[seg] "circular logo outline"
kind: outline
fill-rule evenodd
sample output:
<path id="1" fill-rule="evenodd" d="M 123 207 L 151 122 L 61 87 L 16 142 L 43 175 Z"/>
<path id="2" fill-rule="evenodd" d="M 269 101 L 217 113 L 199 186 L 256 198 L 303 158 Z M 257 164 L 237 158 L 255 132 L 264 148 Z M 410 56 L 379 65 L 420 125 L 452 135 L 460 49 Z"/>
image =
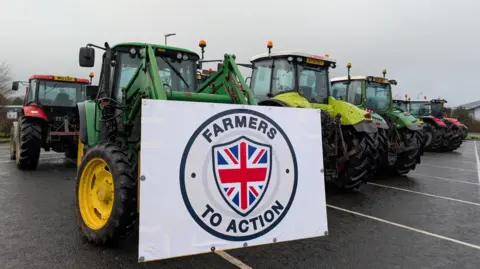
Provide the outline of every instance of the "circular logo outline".
<path id="1" fill-rule="evenodd" d="M 210 234 L 224 240 L 231 241 L 246 241 L 255 239 L 269 232 L 281 222 L 288 212 L 295 198 L 298 182 L 298 167 L 296 155 L 290 140 L 281 127 L 269 117 L 257 111 L 243 108 L 236 108 L 223 111 L 212 116 L 201 124 L 190 137 L 183 152 L 179 170 L 180 176 L 180 187 L 182 198 L 187 209 L 191 216 L 200 227 Z M 210 124 L 216 120 L 227 115 L 236 114 L 240 114 L 238 113 L 250 114 L 264 119 L 275 127 L 283 137 L 290 151 L 292 157 L 294 177 L 294 181 L 291 195 L 285 209 L 279 217 L 268 227 L 260 231 L 260 232 L 244 236 L 236 236 L 226 235 L 213 229 L 204 223 L 193 209 L 187 194 L 185 183 L 185 168 L 187 159 L 191 148 L 193 144 L 199 136 L 202 130 L 203 130 Z"/>

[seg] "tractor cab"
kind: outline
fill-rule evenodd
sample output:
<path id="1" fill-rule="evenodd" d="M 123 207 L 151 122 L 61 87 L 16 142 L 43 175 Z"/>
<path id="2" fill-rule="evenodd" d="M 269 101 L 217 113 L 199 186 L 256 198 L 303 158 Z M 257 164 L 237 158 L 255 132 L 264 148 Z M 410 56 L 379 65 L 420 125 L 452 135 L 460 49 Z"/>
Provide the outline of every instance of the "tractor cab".
<path id="1" fill-rule="evenodd" d="M 431 114 L 431 103 L 428 101 L 409 101 L 409 111 L 413 116 L 422 118 L 420 117 L 430 116 Z"/>
<path id="2" fill-rule="evenodd" d="M 86 91 L 86 87 L 91 82 L 87 79 L 64 76 L 42 75 L 34 75 L 29 78 L 25 99 L 24 97 L 24 106 L 45 107 L 75 107 L 77 102 L 82 102 L 87 98 Z M 13 83 L 12 90 L 17 92 L 21 82 L 17 81 Z"/>
<path id="3" fill-rule="evenodd" d="M 444 118 L 445 110 L 444 104 L 448 102 L 447 101 L 443 99 L 432 99 L 430 102 L 430 115 L 436 118 L 440 118 L 440 119 Z"/>
<path id="4" fill-rule="evenodd" d="M 199 85 L 203 83 L 208 80 L 209 77 L 215 73 L 210 67 L 208 70 L 202 69 L 204 70 L 198 71 L 197 72 L 197 81 Z"/>
<path id="5" fill-rule="evenodd" d="M 156 45 L 152 47 L 158 69 L 157 71 L 165 91 L 194 92 L 198 85 L 197 78 L 197 62 L 199 58 L 198 54 L 189 50 L 166 46 Z M 125 95 L 125 90 L 132 85 L 129 84 L 138 71 L 146 54 L 144 43 L 121 43 L 111 48 L 109 55 L 116 64 L 110 71 L 115 79 L 113 80 L 111 85 L 112 95 L 117 101 L 121 101 Z M 105 61 L 106 52 L 103 56 Z"/>
<path id="6" fill-rule="evenodd" d="M 393 104 L 393 109 L 396 110 L 403 112 L 408 112 L 409 110 L 409 101 L 401 100 L 397 99 L 393 99 L 395 100 L 392 100 Z"/>
<path id="7" fill-rule="evenodd" d="M 329 67 L 335 68 L 336 61 L 326 56 L 320 56 L 308 53 L 284 51 L 271 53 L 272 45 L 270 41 L 268 45 L 269 52 L 251 58 L 253 72 L 251 78 L 251 88 L 260 105 L 268 104 L 271 105 L 285 103 L 295 107 L 310 107 L 310 103 L 323 104 L 328 104 L 328 100 L 330 88 L 329 83 Z"/>
<path id="8" fill-rule="evenodd" d="M 392 93 L 392 89 L 391 85 L 397 85 L 396 80 L 389 80 L 384 77 L 364 76 L 351 76 L 349 75 L 345 77 L 340 77 L 332 79 L 332 96 L 337 99 L 345 100 L 348 102 L 375 112 L 381 114 L 389 112 L 393 110 Z M 347 64 L 347 68 L 349 73 L 350 73 L 351 64 Z M 384 76 L 385 76 L 387 70 L 384 70 Z"/>

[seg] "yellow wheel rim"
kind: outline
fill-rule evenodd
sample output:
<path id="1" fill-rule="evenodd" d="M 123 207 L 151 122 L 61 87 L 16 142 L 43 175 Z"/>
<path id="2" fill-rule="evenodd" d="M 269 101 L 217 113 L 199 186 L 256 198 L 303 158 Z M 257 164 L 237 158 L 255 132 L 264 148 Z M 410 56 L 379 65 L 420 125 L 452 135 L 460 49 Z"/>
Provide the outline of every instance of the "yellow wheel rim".
<path id="1" fill-rule="evenodd" d="M 97 158 L 93 158 L 86 164 L 81 174 L 78 190 L 79 207 L 82 218 L 85 223 L 90 229 L 97 230 L 103 227 L 107 223 L 112 211 L 114 200 L 114 189 L 113 178 L 107 164 L 103 159 Z"/>

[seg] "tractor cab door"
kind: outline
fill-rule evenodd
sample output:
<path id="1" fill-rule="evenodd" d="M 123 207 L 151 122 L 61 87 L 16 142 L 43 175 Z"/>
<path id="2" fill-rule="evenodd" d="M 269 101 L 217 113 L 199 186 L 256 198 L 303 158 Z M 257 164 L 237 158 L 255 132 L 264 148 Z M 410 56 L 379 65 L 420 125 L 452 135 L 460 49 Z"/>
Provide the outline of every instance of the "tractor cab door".
<path id="1" fill-rule="evenodd" d="M 38 102 L 37 98 L 38 82 L 36 79 L 33 79 L 29 81 L 29 85 L 26 89 L 26 94 L 24 98 L 24 104 L 22 105 L 26 106 L 33 102 Z"/>
<path id="2" fill-rule="evenodd" d="M 272 70 L 273 60 L 263 60 L 265 61 L 260 61 L 253 64 L 251 80 L 251 88 L 254 94 L 256 100 L 259 102 L 263 101 L 269 98 L 268 95 L 270 93 L 271 87 Z"/>

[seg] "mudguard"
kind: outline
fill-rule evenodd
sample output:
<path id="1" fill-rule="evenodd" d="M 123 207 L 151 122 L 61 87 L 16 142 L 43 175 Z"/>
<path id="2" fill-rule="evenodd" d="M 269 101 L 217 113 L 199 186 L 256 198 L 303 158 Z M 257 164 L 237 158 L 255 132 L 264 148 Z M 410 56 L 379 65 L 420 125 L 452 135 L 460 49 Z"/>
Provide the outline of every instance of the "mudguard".
<path id="1" fill-rule="evenodd" d="M 85 107 L 85 103 L 78 103 L 77 106 L 79 117 L 79 138 L 82 144 L 87 144 L 88 140 L 87 122 L 86 117 Z"/>
<path id="2" fill-rule="evenodd" d="M 353 125 L 354 129 L 358 132 L 374 133 L 378 132 L 378 129 L 376 125 L 372 124 L 372 122 L 361 122 Z"/>
<path id="3" fill-rule="evenodd" d="M 435 125 L 439 127 L 446 127 L 446 124 L 441 120 L 432 116 L 423 116 L 421 118 L 423 122 L 428 122 Z"/>
<path id="4" fill-rule="evenodd" d="M 446 118 L 448 117 L 444 118 L 444 120 L 448 121 L 455 125 L 459 127 L 461 124 L 457 119 L 453 118 Z"/>
<path id="5" fill-rule="evenodd" d="M 372 123 L 372 118 L 366 118 L 365 115 L 370 114 L 354 105 L 344 101 L 338 100 L 329 95 L 328 100 L 328 105 L 322 104 L 311 104 L 315 108 L 319 108 L 326 111 L 334 118 L 339 114 L 342 115 L 341 120 L 341 125 L 352 125 L 363 122 Z"/>
<path id="6" fill-rule="evenodd" d="M 47 117 L 45 113 L 42 108 L 31 106 L 26 106 L 24 107 L 23 108 L 23 116 L 25 117 L 29 117 L 38 118 L 42 119 L 46 121 L 47 119 Z"/>
<path id="7" fill-rule="evenodd" d="M 86 101 L 81 103 L 77 103 L 78 113 L 79 111 L 80 131 L 80 141 L 85 145 L 91 146 L 99 142 L 99 132 L 96 131 L 95 125 L 96 121 L 95 114 L 99 115 L 100 112 L 95 110 L 97 109 L 95 101 Z"/>
<path id="8" fill-rule="evenodd" d="M 384 119 L 383 117 L 376 113 L 371 113 L 372 115 L 372 120 L 376 127 L 380 129 L 388 129 L 389 127 L 387 123 Z"/>

